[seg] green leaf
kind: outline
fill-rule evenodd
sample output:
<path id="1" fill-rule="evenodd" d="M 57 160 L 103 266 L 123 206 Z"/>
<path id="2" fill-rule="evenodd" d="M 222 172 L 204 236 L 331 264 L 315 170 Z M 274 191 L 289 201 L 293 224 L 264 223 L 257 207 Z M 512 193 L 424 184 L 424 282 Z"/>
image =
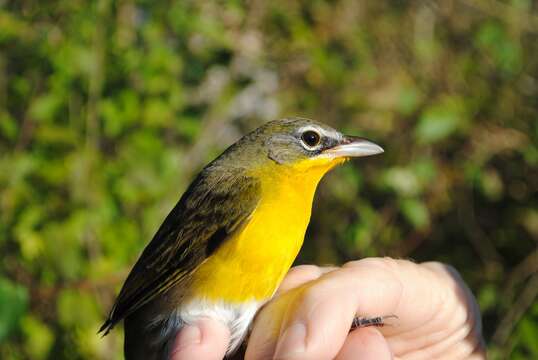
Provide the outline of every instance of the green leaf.
<path id="1" fill-rule="evenodd" d="M 13 140 L 15 139 L 18 132 L 18 128 L 17 121 L 10 116 L 7 112 L 2 112 L 0 109 L 0 135 L 4 135 L 7 139 Z"/>
<path id="2" fill-rule="evenodd" d="M 415 199 L 404 199 L 400 205 L 401 210 L 403 214 L 406 218 L 415 228 L 420 229 L 424 229 L 430 224 L 430 220 L 429 211 L 425 204 L 419 200 Z"/>
<path id="3" fill-rule="evenodd" d="M 522 63 L 521 47 L 518 40 L 512 37 L 504 27 L 499 23 L 490 21 L 481 27 L 476 39 L 477 46 L 485 50 L 489 53 L 494 60 L 498 68 L 500 68 L 506 74 L 513 74 L 520 70 Z"/>
<path id="4" fill-rule="evenodd" d="M 421 192 L 422 188 L 420 183 L 414 171 L 408 168 L 402 167 L 393 167 L 385 171 L 383 175 L 383 183 L 388 187 L 393 190 L 397 193 L 401 195 L 415 195 Z"/>
<path id="5" fill-rule="evenodd" d="M 404 115 L 409 115 L 413 113 L 417 108 L 420 103 L 421 95 L 417 88 L 409 86 L 402 88 L 397 101 L 397 110 Z"/>
<path id="6" fill-rule="evenodd" d="M 54 334 L 50 328 L 44 323 L 38 319 L 32 316 L 27 316 L 22 321 L 22 327 L 26 337 L 25 346 L 26 351 L 30 354 L 32 359 L 46 359 L 54 342 Z"/>
<path id="7" fill-rule="evenodd" d="M 480 181 L 480 188 L 483 194 L 488 198 L 493 201 L 499 200 L 502 196 L 504 188 L 504 185 L 497 171 L 490 169 L 483 172 Z"/>
<path id="8" fill-rule="evenodd" d="M 5 278 L 0 278 L 0 342 L 9 335 L 12 331 L 16 329 L 19 324 L 20 319 L 27 309 L 28 301 L 28 293 L 26 288 L 21 285 L 15 284 Z"/>
<path id="9" fill-rule="evenodd" d="M 91 325 L 94 325 L 95 319 L 99 319 L 100 313 L 95 302 L 94 298 L 85 293 L 69 289 L 62 290 L 58 297 L 57 307 L 58 317 L 61 323 L 62 324 L 67 327 L 83 327 Z"/>
<path id="10" fill-rule="evenodd" d="M 30 111 L 30 115 L 34 118 L 40 120 L 49 120 L 54 117 L 59 108 L 61 104 L 61 100 L 56 94 L 52 93 L 48 93 L 38 98 L 31 104 Z"/>
<path id="11" fill-rule="evenodd" d="M 487 284 L 481 288 L 478 294 L 477 299 L 478 302 L 482 311 L 486 311 L 492 308 L 496 305 L 497 301 L 498 289 L 492 284 Z"/>
<path id="12" fill-rule="evenodd" d="M 415 131 L 415 136 L 420 143 L 433 143 L 444 139 L 450 136 L 465 125 L 466 119 L 464 104 L 460 98 L 454 97 L 447 97 L 425 110 L 422 115 Z"/>

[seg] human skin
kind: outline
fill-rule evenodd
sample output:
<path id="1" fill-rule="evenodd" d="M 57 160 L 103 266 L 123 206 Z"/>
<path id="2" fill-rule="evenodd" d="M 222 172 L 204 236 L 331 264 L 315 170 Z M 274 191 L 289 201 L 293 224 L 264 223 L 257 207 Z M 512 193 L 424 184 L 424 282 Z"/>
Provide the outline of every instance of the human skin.
<path id="1" fill-rule="evenodd" d="M 410 261 L 387 258 L 368 258 L 347 263 L 341 267 L 319 267 L 311 265 L 298 266 L 291 269 L 272 300 L 263 307 L 255 318 L 245 354 L 246 360 L 284 359 L 319 360 L 326 359 L 468 359 L 486 359 L 482 336 L 480 312 L 474 296 L 454 268 L 434 261 L 418 264 Z M 182 329 L 177 337 L 171 355 L 172 360 L 200 358 L 211 360 L 222 359 L 228 346 L 229 332 L 225 325 L 210 319 L 206 319 Z M 384 327 L 364 327 L 349 331 L 355 316 L 366 317 L 393 316 L 386 319 Z"/>

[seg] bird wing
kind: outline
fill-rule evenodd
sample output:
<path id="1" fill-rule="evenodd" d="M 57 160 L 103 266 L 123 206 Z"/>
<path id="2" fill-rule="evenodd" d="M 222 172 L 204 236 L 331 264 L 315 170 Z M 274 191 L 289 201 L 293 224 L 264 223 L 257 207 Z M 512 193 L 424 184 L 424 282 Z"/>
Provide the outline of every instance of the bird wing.
<path id="1" fill-rule="evenodd" d="M 106 321 L 100 329 L 106 335 L 116 323 L 184 279 L 190 274 L 249 218 L 256 207 L 260 197 L 260 185 L 258 180 L 242 174 L 239 175 L 229 171 L 211 171 L 203 170 L 193 182 L 177 204 L 167 217 L 130 272 Z"/>

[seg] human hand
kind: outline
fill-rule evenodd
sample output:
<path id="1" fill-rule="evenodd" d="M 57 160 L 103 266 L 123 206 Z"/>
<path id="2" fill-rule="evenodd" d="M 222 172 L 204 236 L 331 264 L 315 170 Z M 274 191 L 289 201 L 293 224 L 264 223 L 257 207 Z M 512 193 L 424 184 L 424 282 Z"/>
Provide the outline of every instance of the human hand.
<path id="1" fill-rule="evenodd" d="M 348 263 L 340 268 L 321 268 L 309 265 L 292 268 L 274 298 L 261 309 L 254 322 L 246 353 L 246 359 L 392 359 L 485 359 L 481 330 L 480 313 L 474 297 L 456 271 L 448 266 L 433 262 L 418 264 L 409 261 L 386 258 L 370 258 Z M 229 334 L 225 326 L 209 319 L 199 324 L 200 341 L 190 346 L 177 348 L 172 359 L 177 360 L 203 356 L 204 359 L 221 359 L 225 353 Z M 356 315 L 363 317 L 396 315 L 397 319 L 387 320 L 390 324 L 381 328 L 361 328 L 348 332 Z M 185 338 L 182 330 L 176 343 Z"/>

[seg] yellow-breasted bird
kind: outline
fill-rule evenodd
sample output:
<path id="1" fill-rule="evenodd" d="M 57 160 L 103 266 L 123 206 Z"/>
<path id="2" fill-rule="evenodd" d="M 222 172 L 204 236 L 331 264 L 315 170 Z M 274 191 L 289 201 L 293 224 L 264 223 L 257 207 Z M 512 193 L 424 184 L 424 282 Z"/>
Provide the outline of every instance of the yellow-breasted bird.
<path id="1" fill-rule="evenodd" d="M 201 317 L 215 318 L 230 328 L 231 338 L 228 354 L 232 353 L 242 341 L 258 308 L 271 298 L 293 262 L 302 244 L 310 217 L 313 198 L 318 182 L 327 171 L 349 158 L 373 155 L 383 152 L 382 147 L 362 138 L 345 135 L 321 123 L 301 118 L 289 118 L 269 122 L 248 134 L 232 145 L 200 172 L 165 220 L 130 272 L 108 317 L 100 330 L 108 333 L 117 322 L 125 318 L 125 354 L 127 359 L 166 359 L 176 334 L 184 324 L 194 323 Z"/>

